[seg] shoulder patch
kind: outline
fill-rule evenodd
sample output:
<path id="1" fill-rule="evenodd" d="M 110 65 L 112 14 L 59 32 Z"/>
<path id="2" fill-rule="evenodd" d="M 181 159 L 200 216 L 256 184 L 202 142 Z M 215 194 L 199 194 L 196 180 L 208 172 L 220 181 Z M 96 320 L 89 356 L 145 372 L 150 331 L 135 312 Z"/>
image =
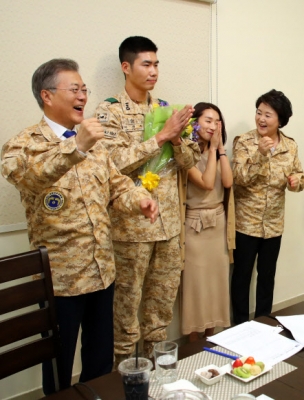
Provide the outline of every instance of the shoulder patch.
<path id="1" fill-rule="evenodd" d="M 117 137 L 117 133 L 116 131 L 104 130 L 104 137 L 109 138 L 111 138 L 112 139 Z"/>
<path id="2" fill-rule="evenodd" d="M 107 112 L 98 112 L 96 116 L 100 123 L 108 123 L 109 121 L 109 113 Z"/>
<path id="3" fill-rule="evenodd" d="M 119 101 L 115 98 L 111 97 L 104 100 L 111 103 L 111 104 L 115 103 L 119 103 Z"/>

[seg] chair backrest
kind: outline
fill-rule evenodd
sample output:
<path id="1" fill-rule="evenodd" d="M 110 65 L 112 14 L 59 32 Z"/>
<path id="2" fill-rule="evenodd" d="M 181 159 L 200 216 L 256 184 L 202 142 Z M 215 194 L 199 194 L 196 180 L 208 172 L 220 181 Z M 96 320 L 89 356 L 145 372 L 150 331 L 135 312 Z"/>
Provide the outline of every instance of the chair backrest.
<path id="1" fill-rule="evenodd" d="M 59 337 L 54 302 L 54 296 L 48 254 L 45 246 L 36 250 L 14 255 L 8 257 L 0 258 L 0 313 L 1 317 L 0 324 L 0 379 L 4 378 L 18 372 L 48 360 L 53 360 L 53 365 L 55 385 L 55 389 L 59 391 L 58 373 L 56 362 L 60 349 Z M 20 282 L 12 282 L 27 277 Z M 20 344 L 19 340 L 27 339 Z M 13 313 L 3 317 L 3 314 Z M 30 278 L 35 275 L 35 279 Z"/>

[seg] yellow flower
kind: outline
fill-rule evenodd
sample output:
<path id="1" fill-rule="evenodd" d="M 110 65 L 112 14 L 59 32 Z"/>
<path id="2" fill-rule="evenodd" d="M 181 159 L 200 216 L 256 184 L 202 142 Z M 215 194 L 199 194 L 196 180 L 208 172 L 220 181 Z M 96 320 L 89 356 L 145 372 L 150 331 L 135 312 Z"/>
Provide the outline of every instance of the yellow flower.
<path id="1" fill-rule="evenodd" d="M 190 123 L 189 125 L 187 125 L 186 129 L 185 127 L 185 132 L 188 137 L 193 131 L 193 127 Z"/>
<path id="2" fill-rule="evenodd" d="M 158 187 L 160 179 L 159 175 L 157 174 L 155 174 L 150 171 L 149 171 L 143 176 L 138 176 L 138 177 L 142 182 L 142 186 L 146 189 L 150 191 Z"/>
<path id="3" fill-rule="evenodd" d="M 196 121 L 196 118 L 191 118 L 190 120 L 189 118 L 188 124 L 182 133 L 182 137 L 185 138 L 191 135 L 194 131 L 194 125 Z"/>
<path id="4" fill-rule="evenodd" d="M 153 103 L 153 109 L 160 107 L 159 106 L 159 104 L 157 103 Z"/>

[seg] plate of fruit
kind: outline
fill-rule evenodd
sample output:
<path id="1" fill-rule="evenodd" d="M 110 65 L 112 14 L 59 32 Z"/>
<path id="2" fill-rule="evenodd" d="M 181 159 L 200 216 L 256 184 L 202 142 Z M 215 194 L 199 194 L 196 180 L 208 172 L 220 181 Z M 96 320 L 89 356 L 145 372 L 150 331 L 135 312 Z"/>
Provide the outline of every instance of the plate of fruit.
<path id="1" fill-rule="evenodd" d="M 250 357 L 241 357 L 237 359 L 231 363 L 231 369 L 228 374 L 244 382 L 249 382 L 255 379 L 264 374 L 272 369 L 272 366 L 265 365 L 265 363 L 261 361 L 255 361 L 254 357 L 248 356 Z"/>

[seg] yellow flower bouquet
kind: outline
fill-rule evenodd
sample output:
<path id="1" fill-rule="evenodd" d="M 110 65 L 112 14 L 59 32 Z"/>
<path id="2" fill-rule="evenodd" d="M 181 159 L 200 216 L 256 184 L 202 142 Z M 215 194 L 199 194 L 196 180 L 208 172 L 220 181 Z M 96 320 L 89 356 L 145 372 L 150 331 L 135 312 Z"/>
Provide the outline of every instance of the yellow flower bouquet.
<path id="1" fill-rule="evenodd" d="M 141 181 L 142 185 L 148 190 L 151 191 L 157 187 L 162 177 L 178 168 L 173 156 L 173 149 L 170 142 L 166 142 L 161 148 L 161 152 L 156 156 L 152 158 L 143 165 L 141 173 L 138 177 Z M 168 118 L 170 118 L 174 109 L 180 110 L 185 106 L 181 105 L 174 105 L 170 106 L 165 102 L 161 101 L 153 105 L 153 111 L 146 114 L 145 119 L 144 137 L 143 137 L 144 141 L 148 140 L 162 130 Z M 191 134 L 197 130 L 196 125 L 198 126 L 195 119 L 190 119 L 188 124 L 181 136 L 184 137 L 190 137 Z"/>

